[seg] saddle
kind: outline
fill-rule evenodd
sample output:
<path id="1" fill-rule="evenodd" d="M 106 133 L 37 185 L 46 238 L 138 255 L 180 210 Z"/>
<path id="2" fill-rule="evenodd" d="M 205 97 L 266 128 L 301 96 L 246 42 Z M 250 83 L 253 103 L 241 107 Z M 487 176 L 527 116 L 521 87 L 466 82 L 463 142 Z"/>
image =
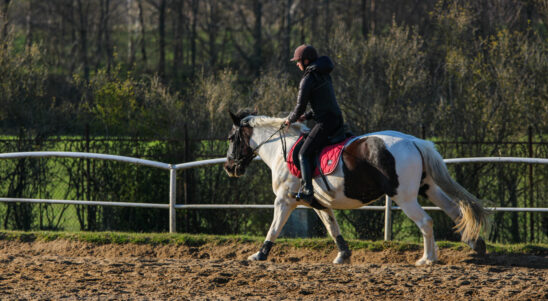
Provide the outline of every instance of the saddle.
<path id="1" fill-rule="evenodd" d="M 313 165 L 313 178 L 323 175 L 329 175 L 335 170 L 338 165 L 342 151 L 346 143 L 353 136 L 345 134 L 343 137 L 339 136 L 338 141 L 329 139 L 331 144 L 323 148 L 316 156 L 312 163 Z M 306 134 L 302 134 L 292 147 L 287 157 L 287 163 L 290 173 L 301 179 L 300 162 L 298 154 L 306 138 Z M 334 143 L 331 141 L 337 141 Z"/>

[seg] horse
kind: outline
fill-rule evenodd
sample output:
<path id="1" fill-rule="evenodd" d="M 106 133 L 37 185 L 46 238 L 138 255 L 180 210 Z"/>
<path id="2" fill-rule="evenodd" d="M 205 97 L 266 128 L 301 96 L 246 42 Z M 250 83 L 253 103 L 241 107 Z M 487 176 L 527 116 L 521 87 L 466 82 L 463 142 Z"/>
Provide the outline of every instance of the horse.
<path id="1" fill-rule="evenodd" d="M 361 207 L 372 202 L 385 195 L 389 196 L 420 229 L 423 237 L 424 251 L 422 258 L 416 261 L 416 266 L 430 265 L 437 261 L 439 252 L 433 236 L 433 220 L 419 204 L 417 198 L 419 194 L 423 195 L 444 211 L 456 223 L 455 228 L 461 235 L 461 239 L 480 255 L 485 254 L 485 243 L 480 236 L 480 230 L 485 222 L 486 212 L 476 197 L 451 178 L 442 157 L 437 151 L 433 143 L 413 136 L 394 131 L 384 131 L 356 136 L 345 144 L 337 166 L 333 173 L 325 176 L 326 182 L 315 178 L 313 182 L 315 199 L 322 207 L 313 208 L 320 218 L 338 247 L 338 253 L 333 264 L 350 263 L 351 251 L 341 233 L 332 209 L 352 209 Z M 303 132 L 309 130 L 304 124 L 297 122 L 284 129 L 283 123 L 286 119 L 258 115 L 245 110 L 235 114 L 229 111 L 233 124 L 228 136 L 229 145 L 226 162 L 223 167 L 230 177 L 239 177 L 245 174 L 246 168 L 257 154 L 272 171 L 272 188 L 275 195 L 273 220 L 260 251 L 248 257 L 250 261 L 266 260 L 273 245 L 292 211 L 299 205 L 312 206 L 308 203 L 295 198 L 300 185 L 300 179 L 291 174 L 285 161 L 287 146 L 291 147 Z"/>

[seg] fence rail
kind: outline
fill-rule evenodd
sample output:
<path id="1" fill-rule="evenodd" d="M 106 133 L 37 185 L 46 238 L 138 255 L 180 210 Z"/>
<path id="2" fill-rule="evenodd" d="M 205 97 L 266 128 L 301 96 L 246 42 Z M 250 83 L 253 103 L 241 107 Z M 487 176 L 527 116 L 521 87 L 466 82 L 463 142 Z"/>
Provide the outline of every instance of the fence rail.
<path id="1" fill-rule="evenodd" d="M 169 204 L 147 203 L 94 201 L 76 200 L 62 200 L 19 198 L 0 198 L 0 202 L 40 203 L 59 204 L 82 205 L 111 206 L 169 209 L 169 229 L 170 233 L 176 232 L 176 209 L 273 209 L 275 205 L 248 204 L 176 204 L 176 171 L 224 163 L 227 158 L 220 158 L 176 164 L 171 164 L 137 158 L 114 155 L 78 152 L 18 152 L 0 154 L 0 159 L 43 158 L 55 157 L 88 159 L 109 160 L 141 165 L 168 170 L 170 174 Z M 538 158 L 498 157 L 476 157 L 472 158 L 464 158 L 444 159 L 445 163 L 449 164 L 472 163 L 515 163 L 538 164 L 548 164 L 548 159 Z M 386 196 L 385 206 L 364 206 L 356 209 L 363 210 L 385 210 L 385 240 L 391 240 L 392 219 L 391 214 L 392 210 L 402 210 L 397 206 L 392 206 L 392 201 Z M 502 207 L 491 207 L 486 210 L 505 212 L 548 212 L 548 208 L 524 208 Z M 442 210 L 438 207 L 423 207 L 424 210 Z M 298 208 L 309 208 L 304 206 L 298 206 Z"/>

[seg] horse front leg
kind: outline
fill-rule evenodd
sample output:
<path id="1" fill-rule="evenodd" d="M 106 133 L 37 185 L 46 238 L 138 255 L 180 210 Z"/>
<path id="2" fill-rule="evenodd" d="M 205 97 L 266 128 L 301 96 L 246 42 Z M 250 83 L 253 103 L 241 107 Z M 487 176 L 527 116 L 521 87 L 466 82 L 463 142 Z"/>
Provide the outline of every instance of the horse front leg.
<path id="1" fill-rule="evenodd" d="M 333 210 L 330 208 L 322 210 L 314 209 L 322 221 L 331 237 L 333 238 L 337 245 L 339 251 L 337 256 L 332 263 L 339 264 L 346 263 L 350 263 L 351 251 L 349 248 L 347 243 L 344 239 L 340 232 L 339 226 L 334 216 Z"/>
<path id="2" fill-rule="evenodd" d="M 267 259 L 270 251 L 275 241 L 279 235 L 288 218 L 290 214 L 297 206 L 295 202 L 289 199 L 277 197 L 274 204 L 274 213 L 273 220 L 267 235 L 263 244 L 260 250 L 256 253 L 248 257 L 248 260 L 257 261 L 263 261 Z"/>

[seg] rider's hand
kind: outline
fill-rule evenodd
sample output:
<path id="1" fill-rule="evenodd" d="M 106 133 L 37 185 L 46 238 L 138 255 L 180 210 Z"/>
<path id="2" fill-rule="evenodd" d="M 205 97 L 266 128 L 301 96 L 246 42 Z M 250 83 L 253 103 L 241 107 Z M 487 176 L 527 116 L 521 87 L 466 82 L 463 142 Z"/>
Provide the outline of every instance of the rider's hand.
<path id="1" fill-rule="evenodd" d="M 291 123 L 287 118 L 284 123 L 284 124 L 287 128 Z"/>
<path id="2" fill-rule="evenodd" d="M 297 120 L 297 121 L 302 122 L 306 120 L 306 118 L 305 114 L 302 114 Z"/>

